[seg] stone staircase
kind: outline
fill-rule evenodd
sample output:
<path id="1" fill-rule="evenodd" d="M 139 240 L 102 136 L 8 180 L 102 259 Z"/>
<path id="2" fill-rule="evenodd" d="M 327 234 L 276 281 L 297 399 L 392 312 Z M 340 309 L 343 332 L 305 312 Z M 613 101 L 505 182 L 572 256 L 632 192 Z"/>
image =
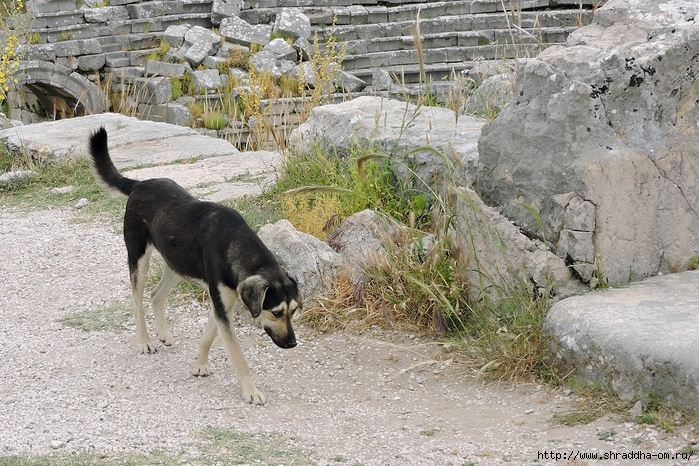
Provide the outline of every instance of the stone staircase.
<path id="1" fill-rule="evenodd" d="M 426 75 L 433 81 L 450 79 L 454 73 L 469 70 L 476 59 L 504 60 L 535 55 L 545 47 L 564 43 L 569 34 L 587 21 L 596 2 L 589 0 L 581 2 L 572 0 L 522 0 L 520 9 L 510 10 L 511 2 L 496 0 L 460 0 L 425 3 L 416 1 L 338 0 L 334 1 L 314 1 L 314 6 L 298 7 L 310 19 L 314 36 L 322 44 L 332 37 L 347 48 L 343 68 L 362 79 L 368 84 L 372 84 L 372 70 L 382 68 L 407 83 L 417 83 L 420 79 L 420 69 L 414 39 L 414 27 L 418 17 Z M 273 21 L 278 11 L 287 6 L 296 6 L 301 2 L 289 0 L 251 2 L 250 9 L 241 10 L 240 17 L 253 25 Z M 267 4 L 275 4 L 275 7 L 263 7 Z"/>
<path id="2" fill-rule="evenodd" d="M 534 56 L 546 46 L 564 43 L 568 34 L 587 22 L 599 0 L 528 0 L 461 0 L 429 2 L 386 0 L 246 0 L 238 16 L 253 27 L 272 24 L 284 8 L 298 8 L 311 22 L 311 50 L 316 42 L 322 51 L 330 39 L 345 50 L 343 68 L 368 85 L 364 91 L 353 91 L 351 95 L 377 94 L 410 99 L 426 91 L 424 81 L 430 82 L 438 100 L 450 92 L 452 81 L 472 68 L 477 61 L 489 60 L 501 63 L 520 57 Z M 97 0 L 32 0 L 29 5 L 35 17 L 28 59 L 61 65 L 61 76 L 76 75 L 76 83 L 86 78 L 97 84 L 106 82 L 109 76 L 115 84 L 147 80 L 146 86 L 157 86 L 145 69 L 149 55 L 158 50 L 167 27 L 184 24 L 213 29 L 212 11 L 219 0 L 110 0 L 107 6 Z M 181 105 L 175 105 L 166 97 L 146 102 L 137 109 L 144 118 L 183 124 L 192 115 Z M 380 83 L 376 78 L 378 70 L 400 85 Z M 413 40 L 418 25 L 422 55 L 421 60 Z M 54 84 L 52 79 L 49 85 L 33 86 L 45 95 Z M 248 129 L 244 125 L 232 130 L 246 139 Z M 285 133 L 296 125 L 295 121 L 286 121 Z M 205 99 L 218 99 L 218 95 L 209 95 Z M 56 73 L 47 67 L 43 74 Z M 263 106 L 275 104 L 263 101 Z M 290 116 L 278 115 L 281 120 Z M 153 92 L 162 93 L 164 88 Z"/>

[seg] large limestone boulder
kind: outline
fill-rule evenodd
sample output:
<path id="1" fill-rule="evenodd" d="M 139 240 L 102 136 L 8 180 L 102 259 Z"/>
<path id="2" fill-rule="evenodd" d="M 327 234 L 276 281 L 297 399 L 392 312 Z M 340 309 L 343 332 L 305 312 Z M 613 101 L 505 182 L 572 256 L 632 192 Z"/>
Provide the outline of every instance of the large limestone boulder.
<path id="1" fill-rule="evenodd" d="M 485 126 L 479 144 L 480 162 L 475 189 L 488 205 L 501 206 L 503 214 L 523 228 L 528 235 L 552 242 L 559 256 L 585 280 L 592 280 L 595 263 L 607 281 L 615 284 L 677 268 L 699 250 L 699 187 L 697 183 L 699 168 L 699 83 L 697 77 L 699 54 L 699 4 L 680 0 L 636 0 L 611 0 L 595 12 L 593 24 L 570 35 L 567 47 L 552 47 L 520 65 L 516 77 L 514 98 L 495 121 Z M 527 204 L 540 213 L 543 231 L 523 204 Z"/>
<path id="2" fill-rule="evenodd" d="M 564 300 L 554 305 L 546 317 L 544 329 L 551 351 L 551 362 L 556 364 L 562 373 L 568 373 L 573 367 L 581 377 L 591 383 L 598 383 L 604 388 L 613 392 L 626 402 L 635 398 L 645 399 L 651 390 L 663 402 L 699 413 L 699 360 L 696 356 L 696 349 L 699 345 L 699 272 L 694 271 L 650 278 L 629 287 L 601 290 Z"/>
<path id="3" fill-rule="evenodd" d="M 426 183 L 449 181 L 468 184 L 471 177 L 475 175 L 478 159 L 477 142 L 485 120 L 469 116 L 458 116 L 451 110 L 444 108 L 418 106 L 396 100 L 377 97 L 363 96 L 343 103 L 319 106 L 313 109 L 307 121 L 291 133 L 290 143 L 296 150 L 308 151 L 314 143 L 345 154 L 351 153 L 354 145 L 377 148 L 388 154 L 398 156 L 393 160 L 396 170 L 408 179 L 414 174 Z"/>

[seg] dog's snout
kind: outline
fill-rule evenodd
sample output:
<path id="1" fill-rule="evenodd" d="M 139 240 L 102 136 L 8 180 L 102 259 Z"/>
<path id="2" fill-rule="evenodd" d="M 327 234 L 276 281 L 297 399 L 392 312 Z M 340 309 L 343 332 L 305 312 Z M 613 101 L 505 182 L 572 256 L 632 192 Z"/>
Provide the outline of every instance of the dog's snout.
<path id="1" fill-rule="evenodd" d="M 278 347 L 286 349 L 291 348 L 297 346 L 297 342 L 295 336 L 293 332 L 282 335 L 275 334 L 273 330 L 268 327 L 263 328 L 272 340 Z"/>

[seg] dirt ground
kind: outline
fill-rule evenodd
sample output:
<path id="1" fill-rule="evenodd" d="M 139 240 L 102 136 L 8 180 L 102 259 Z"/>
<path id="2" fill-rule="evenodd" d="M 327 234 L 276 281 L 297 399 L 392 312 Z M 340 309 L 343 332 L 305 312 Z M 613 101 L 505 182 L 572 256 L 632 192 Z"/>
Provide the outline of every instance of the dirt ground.
<path id="1" fill-rule="evenodd" d="M 452 361 L 444 347 L 405 335 L 388 334 L 378 330 L 362 336 L 343 333 L 320 334 L 302 325 L 298 330 L 299 346 L 286 351 L 275 346 L 261 329 L 240 321 L 238 333 L 255 381 L 268 400 L 264 406 L 246 405 L 219 337 L 211 351 L 214 375 L 204 378 L 192 377 L 190 370 L 208 311 L 207 303 L 192 301 L 167 306 L 175 343 L 151 355 L 137 354 L 124 246 L 116 225 L 107 223 L 73 224 L 70 208 L 26 213 L 0 207 L 0 415 L 0 456 L 62 454 L 77 452 L 118 456 L 159 451 L 176 458 L 179 464 L 195 464 L 210 450 L 211 432 L 229 432 L 231 441 L 274 444 L 281 457 L 257 459 L 261 464 L 466 465 L 562 464 L 579 465 L 699 464 L 696 453 L 689 460 L 679 457 L 699 437 L 691 425 L 680 425 L 671 433 L 654 426 L 625 422 L 611 415 L 585 425 L 569 427 L 551 422 L 553 414 L 575 410 L 575 395 L 569 391 L 534 385 L 485 385 Z M 105 329 L 86 331 L 78 327 L 92 318 Z M 589 454 L 608 454 L 609 460 L 587 460 Z"/>

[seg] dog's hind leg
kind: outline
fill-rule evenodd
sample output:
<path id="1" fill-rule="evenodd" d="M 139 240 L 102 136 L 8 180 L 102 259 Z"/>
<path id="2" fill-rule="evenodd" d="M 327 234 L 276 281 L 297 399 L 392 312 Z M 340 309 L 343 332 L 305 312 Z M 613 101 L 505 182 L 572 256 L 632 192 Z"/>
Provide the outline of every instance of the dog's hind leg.
<path id="1" fill-rule="evenodd" d="M 134 301 L 134 310 L 137 335 L 137 343 L 139 351 L 145 354 L 154 353 L 158 350 L 151 341 L 148 334 L 143 307 L 143 297 L 146 278 L 148 270 L 150 257 L 152 250 L 152 245 L 148 244 L 139 258 L 134 261 L 129 250 L 129 259 L 131 274 L 131 282 Z"/>
<path id="2" fill-rule="evenodd" d="M 210 310 L 209 316 L 206 328 L 197 353 L 195 357 L 195 361 L 193 375 L 198 376 L 207 376 L 211 374 L 211 372 L 208 361 L 210 349 L 217 334 L 218 329 L 214 315 L 214 311 Z"/>
<path id="3" fill-rule="evenodd" d="M 166 298 L 171 290 L 182 278 L 165 263 L 162 270 L 162 276 L 158 284 L 151 293 L 151 301 L 155 318 L 156 331 L 159 340 L 167 346 L 173 345 L 173 336 L 165 319 L 164 308 Z"/>

